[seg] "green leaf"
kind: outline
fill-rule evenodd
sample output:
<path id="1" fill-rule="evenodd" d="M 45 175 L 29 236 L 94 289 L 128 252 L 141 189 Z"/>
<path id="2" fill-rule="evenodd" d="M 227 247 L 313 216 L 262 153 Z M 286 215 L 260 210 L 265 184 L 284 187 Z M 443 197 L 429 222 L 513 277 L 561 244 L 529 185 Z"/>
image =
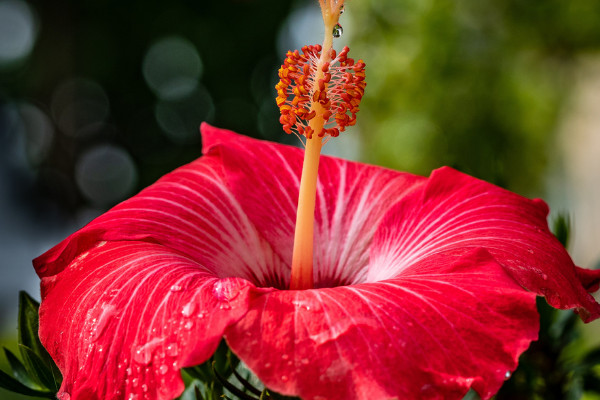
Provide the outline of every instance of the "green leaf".
<path id="1" fill-rule="evenodd" d="M 38 337 L 39 323 L 39 303 L 36 301 L 24 291 L 20 291 L 19 296 L 18 335 L 18 343 L 32 350 L 38 355 L 47 354 Z"/>
<path id="2" fill-rule="evenodd" d="M 30 296 L 23 290 L 19 294 L 18 337 L 19 350 L 23 361 L 23 365 L 29 376 L 39 386 L 52 390 L 57 391 L 62 381 L 62 377 L 58 368 L 46 350 L 41 343 L 38 336 L 39 326 L 39 303 Z"/>
<path id="3" fill-rule="evenodd" d="M 36 379 L 32 378 L 21 361 L 9 350 L 6 348 L 4 348 L 5 355 L 8 361 L 11 368 L 12 374 L 14 378 L 24 385 L 30 388 L 43 391 L 44 387 L 40 385 Z"/>
<path id="4" fill-rule="evenodd" d="M 214 374 L 220 383 L 228 390 L 235 395 L 240 399 L 245 400 L 256 400 L 256 398 L 251 396 L 247 394 L 243 391 L 239 389 L 229 382 L 228 382 L 226 378 L 220 375 L 216 368 L 216 361 L 213 361 L 212 365 Z"/>
<path id="5" fill-rule="evenodd" d="M 0 387 L 13 392 L 22 394 L 28 396 L 33 396 L 49 398 L 55 398 L 55 392 L 50 391 L 36 390 L 28 387 L 4 372 L 0 370 Z"/>
<path id="6" fill-rule="evenodd" d="M 23 345 L 19 345 L 25 365 L 31 368 L 30 374 L 36 377 L 45 388 L 56 391 L 58 390 L 58 383 L 57 383 L 50 367 L 31 349 Z"/>

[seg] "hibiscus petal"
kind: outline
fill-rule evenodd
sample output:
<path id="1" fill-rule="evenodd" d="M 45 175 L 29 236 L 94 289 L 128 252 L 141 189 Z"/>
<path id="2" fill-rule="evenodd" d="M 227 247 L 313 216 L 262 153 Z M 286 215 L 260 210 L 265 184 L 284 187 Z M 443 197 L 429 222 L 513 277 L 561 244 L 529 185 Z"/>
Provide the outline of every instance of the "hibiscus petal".
<path id="1" fill-rule="evenodd" d="M 317 290 L 272 292 L 256 299 L 245 317 L 227 329 L 226 338 L 231 348 L 257 375 L 269 387 L 284 394 L 297 395 L 305 399 L 461 399 L 471 386 L 485 399 L 489 398 L 500 388 L 508 373 L 516 368 L 518 357 L 537 336 L 538 320 L 535 304 L 535 294 L 525 291 L 515 283 L 487 252 L 479 250 L 460 258 L 439 257 L 422 260 L 424 273 L 406 274 L 387 281 Z"/>
<path id="2" fill-rule="evenodd" d="M 315 218 L 314 271 L 315 287 L 326 287 L 364 281 L 368 257 L 368 250 L 376 229 L 387 210 L 397 201 L 423 183 L 425 178 L 369 165 L 347 161 L 332 157 L 322 156 L 320 160 Z M 203 124 L 202 131 L 206 154 L 220 155 L 228 185 L 262 236 L 267 239 L 280 257 L 287 265 L 291 265 L 293 238 L 303 154 L 301 149 L 269 142 L 262 142 Z M 285 279 L 290 279 L 287 271 Z"/>
<path id="3" fill-rule="evenodd" d="M 92 222 L 34 261 L 37 273 L 42 277 L 57 274 L 76 257 L 101 241 L 135 240 L 162 244 L 201 263 L 219 277 L 239 277 L 250 280 L 261 286 L 281 286 L 281 272 L 290 269 L 281 266 L 282 262 L 266 241 L 260 236 L 238 201 L 224 182 L 222 166 L 218 157 L 207 155 L 166 175 L 157 182 L 132 198 L 118 205 Z"/>
<path id="4" fill-rule="evenodd" d="M 546 220 L 548 212 L 548 206 L 540 199 L 530 200 L 483 181 L 471 177 L 449 168 L 442 168 L 433 172 L 426 185 L 403 199 L 391 209 L 382 222 L 372 245 L 368 281 L 376 281 L 391 278 L 408 270 L 422 267 L 421 261 L 439 254 L 459 256 L 476 248 L 486 248 L 518 283 L 527 289 L 544 296 L 552 307 L 566 309 L 575 308 L 586 323 L 600 316 L 600 306 L 585 289 L 593 289 L 600 276 L 600 271 L 577 272 L 571 259 L 563 247 L 548 229 Z"/>
<path id="5" fill-rule="evenodd" d="M 132 241 L 101 243 L 81 255 L 59 274 L 42 279 L 42 303 L 40 311 L 40 337 L 63 374 L 63 382 L 58 398 L 75 400 L 108 399 L 173 399 L 185 389 L 178 370 L 182 367 L 200 364 L 210 357 L 220 342 L 224 329 L 246 313 L 250 299 L 261 292 L 247 281 L 236 278 L 218 279 L 203 266 L 183 255 L 156 244 Z"/>

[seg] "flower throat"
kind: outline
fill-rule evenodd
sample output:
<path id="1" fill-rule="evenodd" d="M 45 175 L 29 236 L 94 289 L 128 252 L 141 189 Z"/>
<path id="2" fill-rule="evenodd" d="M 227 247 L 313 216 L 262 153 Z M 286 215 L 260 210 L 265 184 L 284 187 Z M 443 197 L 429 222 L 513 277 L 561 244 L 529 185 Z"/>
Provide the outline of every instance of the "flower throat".
<path id="1" fill-rule="evenodd" d="M 305 145 L 305 153 L 301 177 L 294 240 L 290 289 L 297 290 L 313 288 L 313 258 L 314 220 L 319 159 L 322 146 L 331 137 L 336 137 L 348 127 L 355 124 L 359 105 L 365 89 L 365 63 L 361 60 L 355 61 L 347 56 L 350 48 L 346 47 L 338 53 L 333 49 L 333 38 L 341 36 L 342 28 L 338 21 L 344 9 L 344 0 L 319 0 L 325 28 L 325 37 L 322 45 L 304 46 L 301 53 L 297 50 L 288 52 L 283 65 L 279 70 L 280 82 L 276 85 L 277 95 L 276 101 L 281 113 L 280 121 L 285 132 L 296 134 Z"/>

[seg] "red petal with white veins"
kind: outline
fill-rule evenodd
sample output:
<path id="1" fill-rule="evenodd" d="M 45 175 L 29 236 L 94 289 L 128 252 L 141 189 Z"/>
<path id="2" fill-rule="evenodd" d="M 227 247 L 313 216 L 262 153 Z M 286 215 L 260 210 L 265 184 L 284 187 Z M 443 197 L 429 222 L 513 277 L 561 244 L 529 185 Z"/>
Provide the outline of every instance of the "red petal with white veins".
<path id="1" fill-rule="evenodd" d="M 217 157 L 207 155 L 166 175 L 157 182 L 137 195 L 111 209 L 34 261 L 37 273 L 42 277 L 57 274 L 75 257 L 101 241 L 139 240 L 163 245 L 201 263 L 218 277 L 237 277 L 247 279 L 261 286 L 281 286 L 282 271 L 289 271 L 267 241 L 261 238 L 245 211 L 224 181 L 222 165 Z"/>
<path id="2" fill-rule="evenodd" d="M 368 250 L 379 222 L 392 205 L 425 182 L 425 178 L 365 164 L 350 162 L 332 157 L 322 156 L 320 160 L 315 216 L 314 269 L 315 287 L 326 287 L 363 282 L 366 277 L 366 267 L 368 263 Z M 228 185 L 260 233 L 271 245 L 287 265 L 291 265 L 292 249 L 301 170 L 304 152 L 298 148 L 267 142 L 261 142 L 203 124 L 202 129 L 205 148 L 208 154 L 220 155 Z M 286 272 L 286 283 L 290 273 Z"/>
<path id="3" fill-rule="evenodd" d="M 42 304 L 40 310 L 40 337 L 63 374 L 63 383 L 58 398 L 67 398 L 66 393 L 74 400 L 116 399 L 171 399 L 181 394 L 185 387 L 178 369 L 203 363 L 212 355 L 221 339 L 224 329 L 245 314 L 252 297 L 268 290 L 255 288 L 247 281 L 237 278 L 218 279 L 198 262 L 160 245 L 136 241 L 100 243 L 78 257 L 59 274 L 42 279 Z"/>
<path id="4" fill-rule="evenodd" d="M 442 168 L 433 172 L 426 185 L 400 201 L 390 210 L 379 227 L 370 251 L 371 259 L 369 266 L 368 282 L 389 279 L 419 267 L 420 261 L 439 254 L 454 258 L 479 247 L 486 249 L 507 271 L 524 288 L 545 296 L 549 304 L 557 308 L 568 309 L 575 308 L 586 323 L 600 316 L 600 306 L 585 289 L 593 289 L 600 276 L 600 271 L 577 270 L 566 251 L 548 229 L 546 219 L 548 212 L 548 206 L 540 199 L 530 200 L 483 181 L 471 177 L 449 168 Z"/>
<path id="5" fill-rule="evenodd" d="M 267 386 L 284 394 L 301 396 L 304 400 L 331 399 L 461 399 L 471 386 L 485 399 L 490 398 L 500 387 L 510 371 L 516 369 L 518 357 L 537 336 L 538 320 L 535 304 L 535 294 L 522 290 L 485 251 L 480 250 L 461 257 L 432 257 L 421 260 L 415 269 L 404 272 L 394 279 L 373 283 L 306 291 L 280 291 L 267 294 L 256 299 L 245 317 L 227 329 L 226 338 L 233 351 L 240 356 Z"/>

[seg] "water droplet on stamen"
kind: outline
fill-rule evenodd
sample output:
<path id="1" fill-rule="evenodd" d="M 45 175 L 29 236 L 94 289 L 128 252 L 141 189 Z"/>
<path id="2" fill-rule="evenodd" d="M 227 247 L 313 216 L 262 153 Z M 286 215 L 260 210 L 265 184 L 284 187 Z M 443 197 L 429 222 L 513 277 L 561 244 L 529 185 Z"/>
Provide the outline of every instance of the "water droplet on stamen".
<path id="1" fill-rule="evenodd" d="M 336 38 L 340 38 L 343 33 L 343 29 L 342 27 L 339 23 L 335 25 L 333 29 L 333 37 Z"/>

